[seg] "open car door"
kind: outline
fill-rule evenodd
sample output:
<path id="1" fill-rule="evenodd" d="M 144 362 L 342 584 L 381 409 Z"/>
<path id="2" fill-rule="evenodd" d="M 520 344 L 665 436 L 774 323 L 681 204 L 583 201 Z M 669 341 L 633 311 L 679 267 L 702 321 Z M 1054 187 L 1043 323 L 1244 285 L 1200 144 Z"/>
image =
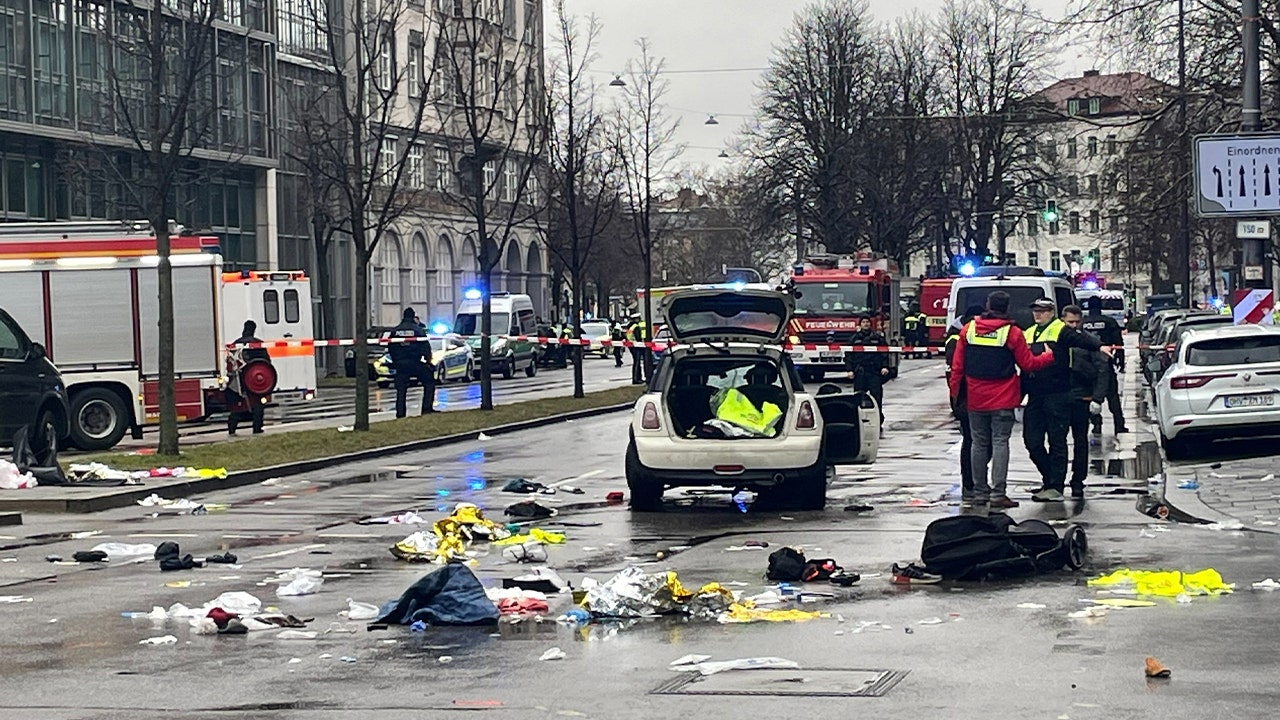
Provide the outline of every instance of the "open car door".
<path id="1" fill-rule="evenodd" d="M 824 441 L 827 463 L 833 465 L 868 464 L 874 462 L 878 456 L 879 434 L 879 413 L 874 400 L 865 391 L 856 393 L 818 394 L 816 399 L 824 424 Z"/>

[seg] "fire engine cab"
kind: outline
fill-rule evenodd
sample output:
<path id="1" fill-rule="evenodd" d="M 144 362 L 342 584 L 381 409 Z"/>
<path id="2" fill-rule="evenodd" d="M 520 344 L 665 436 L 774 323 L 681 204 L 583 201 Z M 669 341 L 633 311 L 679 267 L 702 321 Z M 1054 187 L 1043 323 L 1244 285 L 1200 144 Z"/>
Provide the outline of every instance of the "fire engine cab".
<path id="1" fill-rule="evenodd" d="M 892 346 L 901 344 L 902 312 L 899 302 L 901 276 L 896 262 L 879 253 L 861 252 L 851 256 L 815 255 L 793 267 L 788 285 L 795 296 L 795 311 L 791 323 L 791 344 L 849 345 L 862 317 L 870 318 L 872 327 L 884 335 Z M 824 348 L 810 350 L 798 348 L 792 351 L 792 359 L 804 380 L 819 381 L 826 372 L 843 372 L 845 368 L 844 351 Z M 894 352 L 890 357 L 890 378 L 897 377 L 900 355 Z"/>

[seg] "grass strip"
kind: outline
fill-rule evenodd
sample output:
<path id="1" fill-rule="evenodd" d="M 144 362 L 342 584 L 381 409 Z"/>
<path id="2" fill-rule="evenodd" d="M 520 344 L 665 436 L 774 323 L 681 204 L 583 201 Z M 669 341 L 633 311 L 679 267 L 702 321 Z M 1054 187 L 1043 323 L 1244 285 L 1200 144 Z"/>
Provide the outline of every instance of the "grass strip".
<path id="1" fill-rule="evenodd" d="M 225 467 L 230 472 L 248 470 L 409 443 L 414 441 L 479 431 L 489 428 L 577 411 L 610 406 L 634 401 L 642 394 L 643 386 L 629 386 L 589 393 L 580 399 L 567 396 L 503 404 L 490 411 L 474 409 L 442 412 L 429 416 L 417 416 L 372 423 L 369 432 L 340 432 L 335 428 L 310 429 L 233 439 L 183 448 L 178 456 L 116 452 L 77 457 L 63 464 L 100 462 L 117 469 L 134 470 L 179 466 L 203 468 Z"/>

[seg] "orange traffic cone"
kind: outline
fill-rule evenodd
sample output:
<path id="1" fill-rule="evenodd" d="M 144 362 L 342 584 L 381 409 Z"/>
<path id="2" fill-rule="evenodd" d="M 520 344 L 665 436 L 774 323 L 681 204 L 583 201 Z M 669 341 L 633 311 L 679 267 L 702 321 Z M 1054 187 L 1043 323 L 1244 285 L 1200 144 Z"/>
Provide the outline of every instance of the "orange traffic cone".
<path id="1" fill-rule="evenodd" d="M 1171 669 L 1165 666 L 1153 657 L 1147 657 L 1145 660 L 1145 673 L 1148 678 L 1169 678 L 1171 675 Z"/>

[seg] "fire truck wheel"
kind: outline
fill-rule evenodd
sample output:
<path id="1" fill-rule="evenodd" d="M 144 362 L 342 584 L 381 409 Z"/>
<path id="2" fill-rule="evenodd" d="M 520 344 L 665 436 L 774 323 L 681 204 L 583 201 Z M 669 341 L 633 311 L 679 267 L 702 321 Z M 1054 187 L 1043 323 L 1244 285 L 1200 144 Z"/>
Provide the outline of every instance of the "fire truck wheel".
<path id="1" fill-rule="evenodd" d="M 129 414 L 123 400 L 117 393 L 105 388 L 89 388 L 74 394 L 71 400 L 70 438 L 73 445 L 82 450 L 104 450 L 115 446 L 128 430 Z"/>

